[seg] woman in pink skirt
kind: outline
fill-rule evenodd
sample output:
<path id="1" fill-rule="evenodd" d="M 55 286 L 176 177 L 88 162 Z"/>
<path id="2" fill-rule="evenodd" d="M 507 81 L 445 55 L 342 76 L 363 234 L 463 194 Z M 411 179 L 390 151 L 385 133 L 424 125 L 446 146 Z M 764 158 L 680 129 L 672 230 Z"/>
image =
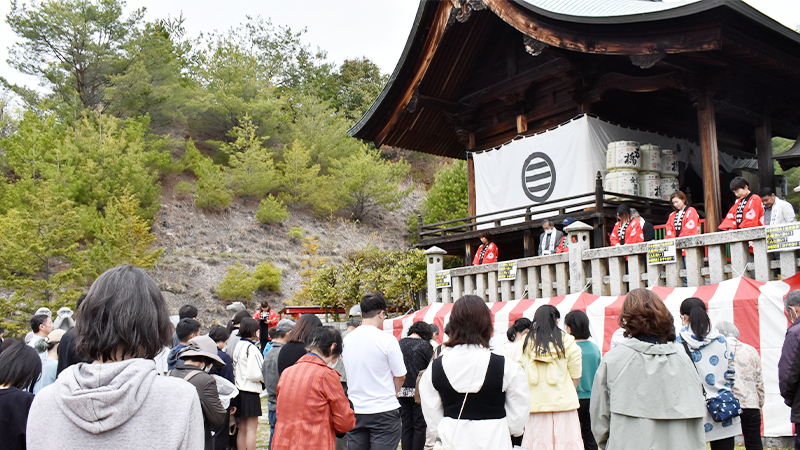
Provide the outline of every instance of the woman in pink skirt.
<path id="1" fill-rule="evenodd" d="M 535 313 L 533 323 L 525 341 L 521 363 L 526 372 L 530 395 L 530 413 L 525 429 L 522 446 L 529 449 L 546 450 L 584 450 L 578 413 L 579 403 L 576 387 L 582 375 L 582 365 L 581 350 L 572 336 L 559 329 L 557 325 L 559 314 L 555 306 L 543 305 Z"/>

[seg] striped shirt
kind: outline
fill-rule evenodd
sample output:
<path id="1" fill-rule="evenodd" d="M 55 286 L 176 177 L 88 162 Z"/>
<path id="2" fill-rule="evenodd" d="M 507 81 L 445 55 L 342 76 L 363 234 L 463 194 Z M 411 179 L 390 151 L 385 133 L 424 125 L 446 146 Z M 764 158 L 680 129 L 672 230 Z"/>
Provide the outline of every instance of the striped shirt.
<path id="1" fill-rule="evenodd" d="M 308 353 L 281 374 L 277 389 L 276 429 L 271 448 L 275 450 L 292 450 L 300 447 L 307 448 L 331 450 L 335 449 L 335 433 L 343 433 L 351 430 L 355 425 L 355 416 L 344 393 L 338 372 L 328 366 L 319 356 Z"/>

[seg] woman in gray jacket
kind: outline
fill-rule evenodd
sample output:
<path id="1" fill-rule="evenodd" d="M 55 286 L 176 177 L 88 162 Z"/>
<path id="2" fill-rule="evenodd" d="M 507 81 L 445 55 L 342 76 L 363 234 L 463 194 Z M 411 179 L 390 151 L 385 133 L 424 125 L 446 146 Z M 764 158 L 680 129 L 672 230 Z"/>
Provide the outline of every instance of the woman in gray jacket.
<path id="1" fill-rule="evenodd" d="M 627 339 L 608 352 L 602 360 L 595 376 L 592 392 L 590 409 L 593 433 L 601 450 L 638 450 L 646 448 L 653 450 L 702 450 L 706 448 L 703 426 L 705 407 L 700 379 L 690 359 L 682 347 L 676 344 L 672 317 L 660 298 L 651 291 L 637 288 L 626 295 L 618 321 Z"/>

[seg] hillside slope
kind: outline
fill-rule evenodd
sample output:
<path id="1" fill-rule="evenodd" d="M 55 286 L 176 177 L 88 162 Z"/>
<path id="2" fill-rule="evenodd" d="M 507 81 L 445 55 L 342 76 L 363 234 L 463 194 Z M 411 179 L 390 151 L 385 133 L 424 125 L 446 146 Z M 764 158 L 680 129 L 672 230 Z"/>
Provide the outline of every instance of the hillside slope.
<path id="1" fill-rule="evenodd" d="M 248 309 L 254 311 L 263 299 L 268 299 L 273 307 L 279 310 L 300 286 L 300 270 L 303 257 L 302 240 L 286 236 L 291 227 L 300 227 L 309 235 L 315 235 L 320 241 L 319 255 L 328 258 L 330 263 L 341 262 L 348 251 L 358 249 L 370 244 L 381 249 L 401 249 L 407 247 L 407 218 L 416 208 L 424 192 L 421 188 L 415 189 L 398 210 L 373 212 L 363 222 L 355 223 L 342 217 L 316 218 L 310 210 L 290 208 L 291 216 L 284 224 L 260 225 L 255 218 L 258 202 L 236 198 L 230 207 L 220 213 L 205 212 L 194 207 L 192 199 L 173 195 L 175 183 L 190 179 L 186 174 L 169 176 L 162 180 L 162 206 L 152 229 L 158 239 L 157 245 L 164 249 L 163 256 L 153 269 L 153 276 L 164 293 L 171 313 L 176 314 L 181 305 L 192 304 L 199 308 L 201 322 L 207 327 L 217 319 L 224 321 L 230 316 L 225 310 L 226 303 L 213 294 L 213 288 L 224 279 L 228 267 L 238 262 L 251 269 L 263 261 L 268 261 L 283 271 L 280 293 L 256 293 L 252 300 L 247 303 Z"/>

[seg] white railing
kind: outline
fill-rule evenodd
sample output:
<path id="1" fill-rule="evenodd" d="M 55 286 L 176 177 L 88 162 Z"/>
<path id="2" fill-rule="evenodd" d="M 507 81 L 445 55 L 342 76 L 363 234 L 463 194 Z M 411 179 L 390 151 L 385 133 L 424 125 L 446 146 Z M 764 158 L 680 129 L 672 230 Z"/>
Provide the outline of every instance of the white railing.
<path id="1" fill-rule="evenodd" d="M 678 263 L 655 265 L 647 265 L 647 243 L 591 249 L 588 244 L 591 227 L 579 221 L 567 228 L 570 247 L 569 253 L 518 259 L 516 278 L 512 281 L 498 281 L 498 263 L 450 269 L 451 286 L 438 289 L 429 281 L 428 294 L 430 299 L 440 295 L 443 302 L 450 302 L 466 294 L 479 295 L 489 302 L 513 300 L 523 298 L 543 298 L 585 291 L 597 295 L 622 295 L 633 289 L 661 285 L 675 287 L 687 285 L 694 286 L 717 283 L 733 277 L 746 276 L 762 282 L 791 276 L 798 272 L 798 250 L 767 253 L 766 232 L 764 227 L 704 234 L 675 239 Z M 435 272 L 441 270 L 441 255 L 445 252 L 435 247 L 427 251 L 429 280 L 435 280 Z M 685 250 L 685 259 L 679 256 Z"/>

